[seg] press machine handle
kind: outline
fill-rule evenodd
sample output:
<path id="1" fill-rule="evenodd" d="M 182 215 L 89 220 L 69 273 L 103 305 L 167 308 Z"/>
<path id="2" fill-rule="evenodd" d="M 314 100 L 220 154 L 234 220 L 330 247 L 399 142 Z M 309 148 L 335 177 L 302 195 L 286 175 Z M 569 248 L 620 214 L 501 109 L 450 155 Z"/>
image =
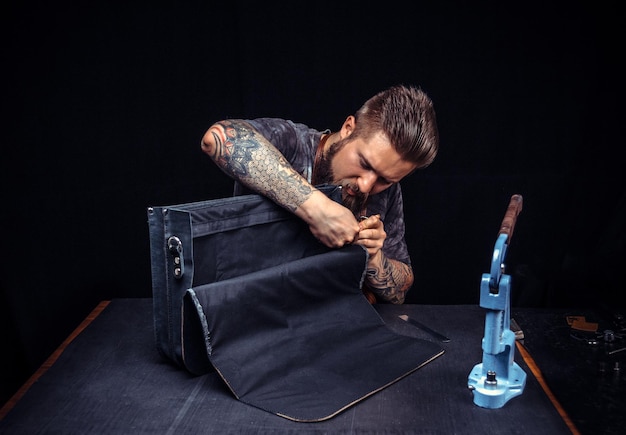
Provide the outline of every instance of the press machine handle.
<path id="1" fill-rule="evenodd" d="M 506 212 L 502 222 L 500 228 L 498 235 L 507 234 L 507 243 L 509 243 L 512 237 L 516 221 L 519 214 L 522 210 L 523 203 L 523 199 L 521 195 L 517 194 L 512 196 Z"/>

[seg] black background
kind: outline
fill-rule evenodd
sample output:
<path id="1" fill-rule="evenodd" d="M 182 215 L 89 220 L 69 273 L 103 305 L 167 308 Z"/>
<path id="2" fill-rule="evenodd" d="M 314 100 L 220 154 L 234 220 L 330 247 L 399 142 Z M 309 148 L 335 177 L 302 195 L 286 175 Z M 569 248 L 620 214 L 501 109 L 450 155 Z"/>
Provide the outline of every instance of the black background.
<path id="1" fill-rule="evenodd" d="M 417 278 L 406 302 L 424 304 L 478 304 L 480 277 L 488 270 L 497 232 L 512 193 L 523 194 L 524 203 L 509 250 L 507 272 L 513 276 L 513 305 L 538 307 L 617 306 L 625 287 L 624 229 L 626 208 L 623 154 L 624 136 L 624 14 L 616 3 L 564 1 L 520 2 L 380 2 L 367 6 L 362 2 L 111 2 L 96 0 L 88 2 L 10 2 L 2 7 L 3 108 L 2 149 L 2 256 L 0 315 L 4 349 L 0 373 L 4 403 L 102 299 L 151 297 L 150 268 L 146 207 L 230 196 L 232 184 L 200 150 L 199 140 L 211 123 L 222 118 L 275 116 L 334 130 L 372 94 L 397 83 L 422 86 L 436 103 L 442 146 L 434 165 L 404 180 L 407 237 Z"/>

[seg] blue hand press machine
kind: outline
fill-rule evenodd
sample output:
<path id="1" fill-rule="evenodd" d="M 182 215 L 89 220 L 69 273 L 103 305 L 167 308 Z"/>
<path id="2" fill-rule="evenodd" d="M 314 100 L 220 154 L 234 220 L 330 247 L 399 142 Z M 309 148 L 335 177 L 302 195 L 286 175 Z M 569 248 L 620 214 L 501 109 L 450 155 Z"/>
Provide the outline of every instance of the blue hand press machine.
<path id="1" fill-rule="evenodd" d="M 501 408 L 510 399 L 522 394 L 526 380 L 526 374 L 514 360 L 515 348 L 515 334 L 510 328 L 510 291 L 511 283 L 510 276 L 504 273 L 504 262 L 508 245 L 511 239 L 517 217 L 522 208 L 523 201 L 522 196 L 517 194 L 512 196 L 495 243 L 491 265 L 490 273 L 482 275 L 480 290 L 480 306 L 486 309 L 485 331 L 482 341 L 483 356 L 482 362 L 474 366 L 468 378 L 468 387 L 472 392 L 475 405 L 485 408 Z"/>

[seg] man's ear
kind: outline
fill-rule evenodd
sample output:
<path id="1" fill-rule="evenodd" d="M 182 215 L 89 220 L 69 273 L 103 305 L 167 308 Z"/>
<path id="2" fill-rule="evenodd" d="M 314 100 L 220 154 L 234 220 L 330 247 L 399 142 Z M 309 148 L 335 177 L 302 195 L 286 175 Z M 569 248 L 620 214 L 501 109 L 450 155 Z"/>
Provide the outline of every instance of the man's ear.
<path id="1" fill-rule="evenodd" d="M 355 117 L 351 115 L 347 117 L 342 126 L 340 132 L 341 139 L 343 139 L 348 136 L 351 135 L 354 130 L 356 122 Z"/>

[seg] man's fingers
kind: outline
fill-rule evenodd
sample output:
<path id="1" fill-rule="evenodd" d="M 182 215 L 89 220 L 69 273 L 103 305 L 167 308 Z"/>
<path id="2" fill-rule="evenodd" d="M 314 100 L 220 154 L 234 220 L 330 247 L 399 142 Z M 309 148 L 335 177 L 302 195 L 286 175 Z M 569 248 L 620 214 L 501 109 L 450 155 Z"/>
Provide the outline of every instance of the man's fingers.
<path id="1" fill-rule="evenodd" d="M 361 231 L 365 229 L 374 228 L 378 226 L 381 221 L 379 216 L 381 215 L 377 214 L 369 217 L 361 216 L 359 222 L 359 227 Z"/>

